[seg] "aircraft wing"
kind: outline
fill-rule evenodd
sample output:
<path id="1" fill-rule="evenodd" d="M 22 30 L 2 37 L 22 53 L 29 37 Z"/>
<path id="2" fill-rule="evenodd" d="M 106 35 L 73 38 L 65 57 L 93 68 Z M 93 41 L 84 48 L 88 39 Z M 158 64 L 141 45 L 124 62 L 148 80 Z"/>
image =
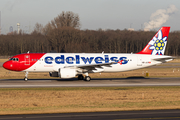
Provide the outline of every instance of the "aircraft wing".
<path id="1" fill-rule="evenodd" d="M 111 67 L 110 65 L 115 64 L 113 63 L 118 63 L 116 62 L 109 62 L 111 63 L 107 63 L 93 64 L 88 64 L 75 66 L 78 68 L 90 70 L 97 68 L 102 68 L 102 66 Z"/>
<path id="2" fill-rule="evenodd" d="M 86 71 L 93 70 L 101 69 L 102 70 L 103 69 L 102 66 L 111 67 L 113 66 L 109 66 L 115 63 L 118 63 L 116 62 L 108 62 L 110 63 L 106 63 L 94 64 L 87 64 L 83 65 L 71 66 L 66 66 L 69 68 L 78 68 L 82 69 Z"/>

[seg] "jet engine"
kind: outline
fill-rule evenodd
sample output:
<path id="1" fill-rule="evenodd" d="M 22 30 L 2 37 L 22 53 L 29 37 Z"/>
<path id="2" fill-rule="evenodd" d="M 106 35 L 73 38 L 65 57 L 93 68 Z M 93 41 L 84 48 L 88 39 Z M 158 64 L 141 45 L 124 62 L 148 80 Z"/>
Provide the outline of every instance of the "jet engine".
<path id="1" fill-rule="evenodd" d="M 61 68 L 60 67 L 59 72 L 49 72 L 49 74 L 51 77 L 55 77 L 66 78 L 71 78 L 75 77 L 77 73 L 76 70 L 76 69 L 65 68 Z"/>
<path id="2" fill-rule="evenodd" d="M 63 78 L 71 78 L 75 77 L 77 73 L 76 70 L 76 69 L 65 68 L 61 68 L 60 70 L 59 68 L 59 74 L 60 76 L 58 77 Z"/>

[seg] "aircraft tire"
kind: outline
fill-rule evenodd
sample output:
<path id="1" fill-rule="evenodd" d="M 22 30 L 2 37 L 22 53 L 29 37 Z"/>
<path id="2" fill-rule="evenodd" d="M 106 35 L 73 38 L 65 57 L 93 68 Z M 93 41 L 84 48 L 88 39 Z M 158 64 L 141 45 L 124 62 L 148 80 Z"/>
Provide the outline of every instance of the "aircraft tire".
<path id="1" fill-rule="evenodd" d="M 83 75 L 79 75 L 78 78 L 78 80 L 83 80 L 84 78 L 84 76 Z"/>
<path id="2" fill-rule="evenodd" d="M 28 81 L 28 78 L 26 77 L 25 76 L 24 81 Z"/>
<path id="3" fill-rule="evenodd" d="M 90 76 L 86 76 L 85 78 L 86 79 L 84 80 L 89 82 L 91 79 L 91 77 Z"/>

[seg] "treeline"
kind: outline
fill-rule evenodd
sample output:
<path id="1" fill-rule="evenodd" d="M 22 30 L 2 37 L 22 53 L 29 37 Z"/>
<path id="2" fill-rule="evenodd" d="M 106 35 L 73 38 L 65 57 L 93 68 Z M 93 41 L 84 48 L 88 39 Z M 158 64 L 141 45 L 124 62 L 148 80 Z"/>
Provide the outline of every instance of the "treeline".
<path id="1" fill-rule="evenodd" d="M 103 51 L 106 53 L 129 53 L 131 52 L 136 53 L 142 50 L 157 31 L 151 31 L 147 32 L 141 31 L 116 30 L 108 30 L 104 31 L 100 29 L 95 31 L 96 30 L 80 30 L 79 16 L 71 12 L 62 12 L 59 16 L 55 18 L 44 27 L 40 24 L 37 23 L 34 30 L 31 34 L 25 34 L 21 31 L 19 35 L 15 32 L 8 35 L 0 35 L 0 56 L 6 56 L 18 54 L 22 53 L 26 53 L 28 51 L 37 53 L 42 52 L 49 52 L 54 51 L 59 52 L 78 53 L 100 53 Z M 169 36 L 167 45 L 166 50 L 166 55 L 170 55 L 179 56 L 180 54 L 180 47 L 179 49 L 180 41 L 180 32 L 171 32 Z"/>

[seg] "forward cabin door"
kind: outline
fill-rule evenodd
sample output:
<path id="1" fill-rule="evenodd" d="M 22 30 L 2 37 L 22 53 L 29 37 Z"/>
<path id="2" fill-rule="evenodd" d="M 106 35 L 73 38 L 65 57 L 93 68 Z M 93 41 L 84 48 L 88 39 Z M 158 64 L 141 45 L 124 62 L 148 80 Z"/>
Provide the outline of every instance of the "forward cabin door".
<path id="1" fill-rule="evenodd" d="M 30 65 L 30 55 L 24 55 L 25 63 L 25 65 Z"/>
<path id="2" fill-rule="evenodd" d="M 137 56 L 137 66 L 142 66 L 142 56 Z"/>

